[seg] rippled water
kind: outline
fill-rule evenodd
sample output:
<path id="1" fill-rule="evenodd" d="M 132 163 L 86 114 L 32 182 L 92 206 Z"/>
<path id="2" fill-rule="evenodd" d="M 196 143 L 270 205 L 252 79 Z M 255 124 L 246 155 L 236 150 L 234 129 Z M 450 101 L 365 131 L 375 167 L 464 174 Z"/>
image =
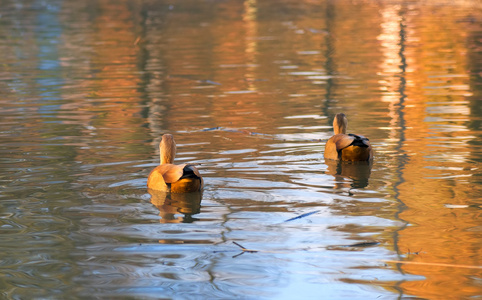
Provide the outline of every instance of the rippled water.
<path id="1" fill-rule="evenodd" d="M 0 170 L 0 295 L 5 298 L 93 298 L 272 299 L 477 298 L 482 294 L 481 244 L 482 80 L 482 11 L 479 1 L 438 2 L 430 1 L 181 1 L 6 1 L 0 11 Z M 197 162 L 207 184 L 202 194 L 174 195 L 146 191 L 147 173 L 159 163 L 158 143 L 163 133 L 173 133 L 178 145 L 177 162 Z M 349 117 L 349 130 L 369 136 L 376 153 L 373 164 L 339 164 L 323 160 L 324 141 L 332 135 L 332 115 L 342 111 Z"/>

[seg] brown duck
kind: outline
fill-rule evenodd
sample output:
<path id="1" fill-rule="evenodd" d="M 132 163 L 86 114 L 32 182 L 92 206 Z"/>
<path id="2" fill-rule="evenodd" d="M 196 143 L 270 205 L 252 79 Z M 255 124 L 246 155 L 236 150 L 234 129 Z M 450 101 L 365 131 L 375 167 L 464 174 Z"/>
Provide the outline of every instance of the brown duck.
<path id="1" fill-rule="evenodd" d="M 348 121 L 344 113 L 339 113 L 334 117 L 333 126 L 335 135 L 330 138 L 326 143 L 324 155 L 325 159 L 330 159 L 346 161 L 367 161 L 373 159 L 373 152 L 370 144 L 368 138 L 361 135 L 351 134 L 346 134 L 347 125 Z"/>
<path id="2" fill-rule="evenodd" d="M 147 187 L 154 190 L 176 193 L 186 193 L 200 191 L 203 187 L 203 179 L 199 172 L 193 165 L 189 164 L 175 165 L 173 163 L 176 153 L 176 145 L 173 136 L 170 134 L 164 134 L 160 143 L 160 165 L 153 169 L 149 175 L 147 183 Z"/>

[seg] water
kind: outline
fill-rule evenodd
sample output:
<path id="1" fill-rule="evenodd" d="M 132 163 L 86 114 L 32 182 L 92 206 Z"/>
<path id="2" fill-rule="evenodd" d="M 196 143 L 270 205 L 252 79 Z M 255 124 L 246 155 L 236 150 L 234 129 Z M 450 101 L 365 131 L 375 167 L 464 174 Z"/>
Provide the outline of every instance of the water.
<path id="1" fill-rule="evenodd" d="M 0 205 L 0 294 L 4 299 L 56 298 L 293 299 L 317 299 L 476 298 L 481 296 L 481 197 L 482 125 L 481 96 L 482 48 L 481 7 L 478 1 L 439 2 L 357 1 L 124 1 L 3 1 L 0 14 L 0 136 L 1 140 Z M 173 133 L 178 145 L 177 162 L 197 162 L 207 184 L 203 193 L 190 195 L 149 194 L 146 188 L 147 175 L 158 163 L 158 144 L 162 133 Z M 331 136 L 333 114 L 343 111 L 349 118 L 349 130 L 369 137 L 377 156 L 372 164 L 338 164 L 323 160 L 324 141 Z"/>

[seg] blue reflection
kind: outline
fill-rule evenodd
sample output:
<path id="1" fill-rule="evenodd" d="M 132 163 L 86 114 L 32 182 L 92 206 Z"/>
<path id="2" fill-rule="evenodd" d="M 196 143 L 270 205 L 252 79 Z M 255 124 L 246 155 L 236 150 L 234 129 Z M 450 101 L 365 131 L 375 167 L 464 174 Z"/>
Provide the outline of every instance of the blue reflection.
<path id="1" fill-rule="evenodd" d="M 60 100 L 58 88 L 52 88 L 55 86 L 61 86 L 64 82 L 63 78 L 59 76 L 61 69 L 58 50 L 59 39 L 62 33 L 62 28 L 59 21 L 60 3 L 45 3 L 45 1 L 37 1 L 33 6 L 38 9 L 37 22 L 34 30 L 39 51 L 37 55 L 38 59 L 37 69 L 46 72 L 37 77 L 36 79 L 42 100 Z M 57 109 L 60 105 L 41 106 L 39 111 L 46 112 L 50 112 Z"/>

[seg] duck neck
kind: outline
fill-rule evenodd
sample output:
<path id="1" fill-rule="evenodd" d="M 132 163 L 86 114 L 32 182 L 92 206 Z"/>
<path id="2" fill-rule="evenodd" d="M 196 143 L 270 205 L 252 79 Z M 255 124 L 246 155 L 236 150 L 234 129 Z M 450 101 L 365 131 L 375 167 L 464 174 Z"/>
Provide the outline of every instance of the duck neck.
<path id="1" fill-rule="evenodd" d="M 334 134 L 346 134 L 346 129 L 344 125 L 342 124 L 336 124 L 334 127 Z"/>
<path id="2" fill-rule="evenodd" d="M 169 139 L 163 139 L 160 144 L 160 164 L 171 164 L 175 161 L 174 160 L 176 153 L 176 146 L 173 140 Z"/>
<path id="3" fill-rule="evenodd" d="M 169 155 L 165 154 L 161 154 L 160 157 L 160 163 L 161 165 L 166 164 L 172 164 L 173 162 L 173 157 Z"/>
<path id="4" fill-rule="evenodd" d="M 333 123 L 334 133 L 337 134 L 346 134 L 347 121 L 345 115 L 340 113 L 336 115 L 334 120 Z"/>

